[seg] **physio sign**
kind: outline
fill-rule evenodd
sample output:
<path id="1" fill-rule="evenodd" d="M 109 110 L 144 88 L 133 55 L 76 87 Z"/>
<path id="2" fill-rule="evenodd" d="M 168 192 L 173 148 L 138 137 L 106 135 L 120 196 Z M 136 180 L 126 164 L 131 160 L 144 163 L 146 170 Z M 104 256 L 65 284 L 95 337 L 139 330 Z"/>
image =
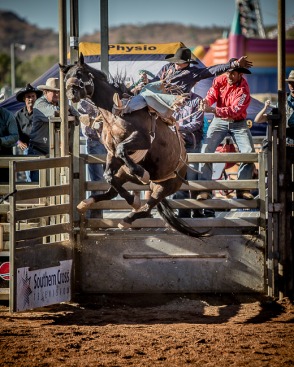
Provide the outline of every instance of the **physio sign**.
<path id="1" fill-rule="evenodd" d="M 110 56 L 115 55 L 151 55 L 162 54 L 160 55 L 174 54 L 178 48 L 185 46 L 180 42 L 174 42 L 176 43 L 156 44 L 108 44 L 108 52 Z M 84 56 L 84 57 L 97 55 L 101 55 L 101 46 L 99 43 L 81 42 L 79 45 L 79 50 Z"/>
<path id="2" fill-rule="evenodd" d="M 35 270 L 31 270 L 27 267 L 17 269 L 17 294 L 16 311 L 21 311 L 50 305 L 70 301 L 71 297 L 72 271 L 72 260 L 67 260 L 65 261 L 61 261 L 59 266 Z"/>

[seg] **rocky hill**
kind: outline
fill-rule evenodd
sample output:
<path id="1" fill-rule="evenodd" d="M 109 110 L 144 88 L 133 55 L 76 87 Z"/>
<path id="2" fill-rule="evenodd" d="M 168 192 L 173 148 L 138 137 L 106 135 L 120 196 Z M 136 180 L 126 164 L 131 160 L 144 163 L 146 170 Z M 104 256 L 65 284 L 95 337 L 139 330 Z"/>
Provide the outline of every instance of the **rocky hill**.
<path id="1" fill-rule="evenodd" d="M 198 45 L 208 45 L 221 36 L 225 30 L 219 27 L 209 27 L 203 28 L 195 26 L 186 26 L 181 24 L 167 23 L 160 24 L 156 23 L 141 25 L 124 25 L 117 27 L 113 27 L 109 29 L 109 43 L 155 43 L 182 42 L 189 47 L 195 47 Z M 51 29 L 41 29 L 36 26 L 29 23 L 14 13 L 0 10 L 0 39 L 1 49 L 0 53 L 10 53 L 10 47 L 11 43 L 17 43 L 26 44 L 26 57 L 29 59 L 37 55 L 58 55 L 58 34 Z M 100 32 L 93 33 L 80 37 L 80 41 L 95 42 L 100 42 Z"/>
<path id="2" fill-rule="evenodd" d="M 6 11 L 0 11 L 0 42 L 1 48 L 0 52 L 10 54 L 10 44 L 15 43 L 26 44 L 26 57 L 30 58 L 35 55 L 44 53 L 48 55 L 58 53 L 58 34 L 50 29 L 41 29 L 33 25 L 28 23 L 23 19 L 17 16 L 15 13 Z"/>
<path id="3" fill-rule="evenodd" d="M 215 26 L 207 27 L 197 27 L 197 25 L 185 25 L 177 23 L 151 23 L 140 25 L 123 25 L 109 28 L 109 43 L 159 43 L 182 42 L 188 47 L 194 48 L 199 45 L 208 46 L 225 33 L 229 33 L 229 29 Z M 10 47 L 11 43 L 21 43 L 26 44 L 26 58 L 29 60 L 38 55 L 42 55 L 46 56 L 55 55 L 58 59 L 58 33 L 51 29 L 41 29 L 36 26 L 29 23 L 24 19 L 12 12 L 0 10 L 0 43 L 1 47 L 0 52 L 10 54 Z M 100 31 L 94 33 L 85 35 L 80 37 L 80 41 L 93 42 L 100 42 Z M 294 28 L 288 31 L 286 37 L 289 38 L 294 38 Z M 276 27 L 267 27 L 266 31 L 270 31 Z"/>
<path id="4" fill-rule="evenodd" d="M 214 39 L 221 37 L 224 31 L 229 31 L 219 27 L 207 27 L 203 28 L 195 26 L 186 26 L 181 24 L 171 23 L 151 23 L 153 24 L 137 25 L 125 25 L 110 28 L 109 33 L 109 37 L 110 43 L 158 43 L 183 42 L 188 47 L 195 47 L 198 45 L 208 45 L 216 40 Z M 95 33 L 95 34 L 82 37 L 81 40 L 91 42 L 97 42 L 100 38 L 100 32 Z"/>

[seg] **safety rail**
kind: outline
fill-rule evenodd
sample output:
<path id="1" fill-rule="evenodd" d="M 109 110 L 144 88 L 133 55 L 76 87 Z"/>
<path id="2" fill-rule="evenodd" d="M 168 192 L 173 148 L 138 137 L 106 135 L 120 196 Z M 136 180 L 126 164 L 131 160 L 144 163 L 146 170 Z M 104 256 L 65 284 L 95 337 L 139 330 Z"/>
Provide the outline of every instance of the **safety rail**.
<path id="1" fill-rule="evenodd" d="M 71 225 L 72 207 L 68 197 L 72 195 L 72 190 L 71 179 L 68 178 L 72 177 L 71 156 L 59 158 L 47 158 L 42 160 L 20 161 L 10 161 L 10 192 L 16 192 L 10 198 L 11 220 L 11 229 L 12 243 L 15 243 L 17 247 L 24 244 L 20 241 L 31 240 L 38 238 L 43 238 L 43 241 L 47 242 L 46 237 L 63 233 L 70 234 L 72 229 Z M 30 189 L 32 188 L 28 188 L 18 191 L 15 177 L 16 173 L 25 170 L 49 170 L 49 180 L 41 184 L 41 187 Z M 35 228 L 23 230 L 17 230 L 17 223 L 21 221 L 39 218 L 49 218 L 52 225 L 48 226 L 48 219 L 43 219 L 42 224 L 39 228 Z M 21 208 L 16 210 L 17 203 L 26 200 L 32 200 L 35 199 L 42 199 L 44 206 L 22 210 Z M 63 168 L 65 170 L 60 177 L 56 177 L 54 170 Z M 67 183 L 65 181 L 65 177 L 67 177 Z M 62 218 L 56 219 L 62 215 Z"/>
<path id="2" fill-rule="evenodd" d="M 9 183 L 0 183 L 0 194 L 7 199 L 0 206 L 1 224 L 0 255 L 2 262 L 10 262 L 10 274 L 14 274 L 14 264 L 17 260 L 17 267 L 26 266 L 29 262 L 29 257 L 21 255 L 24 249 L 32 248 L 40 250 L 42 246 L 53 248 L 60 248 L 63 257 L 68 257 L 73 243 L 72 200 L 72 157 L 50 158 L 31 156 L 9 156 L 0 158 L 0 168 L 9 168 L 10 172 Z M 39 170 L 40 178 L 38 183 L 18 182 L 18 173 L 28 170 Z M 3 283 L 0 288 L 0 299 L 9 299 L 13 302 L 13 297 L 8 296 L 13 293 Z M 52 256 L 52 262 L 56 262 L 56 258 Z M 35 253 L 32 258 L 38 258 Z M 42 264 L 43 258 L 38 263 Z M 9 286 L 14 286 L 12 281 Z"/>
<path id="3" fill-rule="evenodd" d="M 183 219 L 189 224 L 196 228 L 210 227 L 221 228 L 228 227 L 260 227 L 265 228 L 266 214 L 266 207 L 265 202 L 266 194 L 264 153 L 250 153 L 246 154 L 236 153 L 216 153 L 206 154 L 194 153 L 188 155 L 188 163 L 202 163 L 209 162 L 214 163 L 243 162 L 254 163 L 258 165 L 259 169 L 259 178 L 248 180 L 220 180 L 206 181 L 202 180 L 192 181 L 182 185 L 181 190 L 203 191 L 208 190 L 212 190 L 216 192 L 227 190 L 258 190 L 259 194 L 255 200 L 236 199 L 231 197 L 223 197 L 216 195 L 213 199 L 201 201 L 190 199 L 174 200 L 168 197 L 168 200 L 173 209 L 213 209 L 218 212 L 224 212 L 223 216 L 219 215 L 214 218 Z M 89 210 L 99 209 L 103 209 L 103 218 L 88 219 L 84 214 L 81 218 L 81 230 L 85 232 L 87 228 L 93 229 L 98 228 L 104 229 L 111 228 L 116 228 L 118 224 L 127 214 L 132 208 L 122 199 L 98 202 L 91 206 Z M 92 155 L 80 154 L 80 200 L 85 199 L 85 191 L 106 191 L 110 186 L 105 182 L 92 182 L 86 180 L 86 164 L 91 163 L 97 163 L 101 164 L 105 162 L 105 155 Z M 132 228 L 161 228 L 166 227 L 165 221 L 155 214 L 155 218 L 139 219 L 132 224 Z M 145 191 L 149 190 L 148 185 L 139 185 L 127 183 L 123 186 L 128 190 Z M 142 203 L 146 202 L 143 198 Z M 239 215 L 236 214 L 240 211 Z"/>
<path id="4" fill-rule="evenodd" d="M 0 256 L 5 256 L 9 249 L 10 217 L 10 210 L 9 197 L 8 195 L 12 193 L 8 182 L 0 182 L 0 195 L 1 199 L 0 208 L 0 224 L 1 228 L 0 239 Z M 41 159 L 42 157 L 31 156 L 17 155 L 11 156 L 0 156 L 0 168 L 5 168 L 9 169 L 10 161 L 24 161 L 28 162 L 32 160 Z M 46 181 L 45 176 L 46 172 L 41 171 L 40 176 L 40 183 L 25 182 L 21 181 L 16 182 L 15 190 L 20 191 L 27 189 L 35 189 L 39 188 L 42 183 Z M 30 201 L 26 201 L 22 203 L 16 203 L 17 208 L 26 209 L 42 205 L 41 201 L 35 200 Z M 20 222 L 18 227 L 25 230 L 37 225 L 36 223 L 30 223 Z"/>
<path id="5" fill-rule="evenodd" d="M 9 238 L 3 245 L 0 253 L 0 257 L 9 259 L 10 271 L 10 293 L 8 288 L 0 288 L 0 298 L 11 300 L 11 308 L 15 308 L 15 291 L 16 287 L 15 270 L 27 266 L 31 267 L 33 261 L 38 268 L 44 266 L 48 267 L 53 266 L 61 260 L 73 257 L 74 242 L 73 237 L 72 184 L 72 156 L 55 158 L 33 157 L 29 156 L 23 157 L 13 157 L 6 158 L 5 167 L 9 166 L 10 175 L 8 184 L 0 185 L 1 193 L 5 195 L 10 193 L 8 206 L 7 201 L 0 206 L 2 212 L 8 214 L 8 223 L 4 224 L 9 227 Z M 40 176 L 39 183 L 31 183 L 17 182 L 18 173 L 29 170 L 39 170 Z M 39 254 L 49 252 L 53 255 L 43 257 Z"/>

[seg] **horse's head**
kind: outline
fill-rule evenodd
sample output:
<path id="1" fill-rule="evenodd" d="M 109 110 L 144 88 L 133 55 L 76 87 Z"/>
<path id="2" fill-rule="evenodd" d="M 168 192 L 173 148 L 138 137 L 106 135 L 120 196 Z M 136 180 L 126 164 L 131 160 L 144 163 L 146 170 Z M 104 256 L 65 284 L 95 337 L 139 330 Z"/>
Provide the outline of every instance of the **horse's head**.
<path id="1" fill-rule="evenodd" d="M 94 92 L 94 83 L 93 81 L 94 77 L 90 70 L 91 68 L 84 63 L 84 58 L 82 54 L 81 54 L 78 62 L 73 65 L 59 65 L 61 69 L 65 75 L 66 91 L 67 98 L 75 103 L 79 102 L 82 99 L 87 98 L 91 98 Z"/>

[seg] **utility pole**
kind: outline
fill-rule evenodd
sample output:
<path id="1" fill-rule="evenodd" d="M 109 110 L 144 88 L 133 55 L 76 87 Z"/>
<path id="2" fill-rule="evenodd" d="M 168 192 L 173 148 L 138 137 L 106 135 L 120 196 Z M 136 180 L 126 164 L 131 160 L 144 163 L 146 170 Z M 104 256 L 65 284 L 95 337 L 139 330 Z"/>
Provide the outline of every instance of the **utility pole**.
<path id="1" fill-rule="evenodd" d="M 10 45 L 11 53 L 11 93 L 13 96 L 15 89 L 16 85 L 15 68 L 15 49 L 18 48 L 23 51 L 26 49 L 26 45 L 25 44 L 13 43 Z"/>

